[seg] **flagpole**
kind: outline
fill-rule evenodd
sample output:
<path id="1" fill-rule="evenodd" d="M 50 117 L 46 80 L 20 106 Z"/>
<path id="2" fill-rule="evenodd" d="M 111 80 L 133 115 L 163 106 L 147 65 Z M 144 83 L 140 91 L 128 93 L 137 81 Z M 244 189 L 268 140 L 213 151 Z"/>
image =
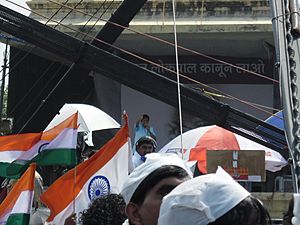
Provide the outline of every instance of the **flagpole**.
<path id="1" fill-rule="evenodd" d="M 75 160 L 74 175 L 74 181 L 73 196 L 74 201 L 73 202 L 73 213 L 72 213 L 73 215 L 74 213 L 75 215 L 71 216 L 73 217 L 73 221 L 76 222 L 75 219 L 76 221 L 76 214 L 75 213 L 76 207 L 75 205 L 76 201 L 76 185 L 77 169 L 77 159 L 78 161 L 77 153 L 77 149 L 76 147 L 75 156 Z M 78 129 L 77 131 L 77 142 L 78 140 Z M 78 110 L 77 112 L 77 122 L 78 120 Z M 77 128 L 81 125 L 79 124 L 78 124 Z"/>
<path id="2" fill-rule="evenodd" d="M 74 180 L 73 197 L 74 201 L 73 202 L 73 212 L 72 214 L 75 214 L 75 215 L 74 215 L 72 216 L 73 218 L 74 223 L 76 219 L 76 215 L 75 212 L 76 208 L 75 203 L 76 205 L 76 185 L 77 169 L 77 163 L 78 159 L 77 154 L 77 149 L 76 147 L 75 155 L 75 159 L 74 176 Z M 78 141 L 78 128 L 80 125 L 78 122 L 78 110 L 77 112 L 77 121 L 76 119 L 77 128 L 76 133 L 77 131 L 77 143 Z M 81 147 L 80 144 L 79 146 Z"/>
<path id="3" fill-rule="evenodd" d="M 76 195 L 75 197 L 76 189 L 76 184 L 77 168 L 77 153 L 76 151 L 75 157 L 75 161 L 76 163 L 74 169 L 74 181 L 73 196 L 74 201 L 73 202 L 72 206 L 73 208 L 71 216 L 72 220 L 76 223 L 74 224 L 78 224 L 76 222 L 76 214 L 75 212 L 76 208 L 75 203 L 76 205 Z"/>
<path id="4" fill-rule="evenodd" d="M 128 142 L 129 132 L 128 123 L 126 123 L 116 134 L 113 138 L 100 148 L 96 153 L 56 180 L 40 197 L 42 201 L 50 210 L 50 215 L 46 221 L 50 224 L 61 224 L 68 219 L 72 218 L 70 214 L 66 215 L 64 212 L 80 211 L 74 203 L 75 199 L 80 204 L 80 208 L 83 210 L 88 208 L 90 202 L 101 194 L 112 193 L 118 193 L 121 189 L 128 176 L 128 165 L 129 149 L 126 144 Z M 102 181 L 103 192 L 97 193 L 92 190 L 99 190 L 98 181 Z M 118 164 L 118 168 L 114 166 Z M 77 215 L 77 222 L 78 220 L 78 213 Z M 76 178 L 73 178 L 74 174 Z M 73 187 L 71 185 L 75 183 Z"/>

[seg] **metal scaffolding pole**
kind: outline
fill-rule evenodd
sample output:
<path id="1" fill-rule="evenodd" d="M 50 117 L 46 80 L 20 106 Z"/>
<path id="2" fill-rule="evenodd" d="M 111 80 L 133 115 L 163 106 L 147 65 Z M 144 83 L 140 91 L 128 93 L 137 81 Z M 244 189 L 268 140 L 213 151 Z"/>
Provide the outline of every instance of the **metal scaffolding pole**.
<path id="1" fill-rule="evenodd" d="M 8 68 L 7 64 L 8 58 L 7 60 L 8 46 L 8 37 L 6 40 L 6 44 L 4 53 L 4 57 L 2 69 L 2 77 L 1 90 L 0 107 L 0 117 L 1 121 L 2 121 L 4 105 L 4 97 L 5 85 L 6 69 Z"/>
<path id="2" fill-rule="evenodd" d="M 291 168 L 294 192 L 299 193 L 300 163 L 300 81 L 299 77 L 300 71 L 300 51 L 299 47 L 300 43 L 299 34 L 299 6 L 297 0 L 274 0 L 270 2 L 273 16 L 272 22 L 273 24 L 274 37 L 276 48 L 276 58 L 277 62 L 280 82 L 281 97 L 283 108 L 285 131 L 285 135 L 288 145 L 290 158 L 292 163 Z"/>

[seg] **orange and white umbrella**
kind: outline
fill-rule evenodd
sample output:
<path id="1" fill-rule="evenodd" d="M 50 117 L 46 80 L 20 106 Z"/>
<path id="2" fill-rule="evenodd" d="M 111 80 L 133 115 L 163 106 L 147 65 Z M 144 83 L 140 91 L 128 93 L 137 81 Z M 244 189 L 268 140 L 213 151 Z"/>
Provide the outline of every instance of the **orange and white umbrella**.
<path id="1" fill-rule="evenodd" d="M 288 164 L 285 158 L 278 152 L 232 132 L 218 126 L 214 125 L 215 126 L 207 126 L 201 127 L 188 131 L 184 133 L 182 138 L 183 150 L 183 159 L 190 161 L 198 161 L 198 168 L 202 173 L 206 173 L 206 150 L 264 150 L 265 154 L 266 170 L 273 172 L 279 171 Z M 180 136 L 178 136 L 163 147 L 159 152 L 172 152 L 181 153 L 181 140 Z"/>

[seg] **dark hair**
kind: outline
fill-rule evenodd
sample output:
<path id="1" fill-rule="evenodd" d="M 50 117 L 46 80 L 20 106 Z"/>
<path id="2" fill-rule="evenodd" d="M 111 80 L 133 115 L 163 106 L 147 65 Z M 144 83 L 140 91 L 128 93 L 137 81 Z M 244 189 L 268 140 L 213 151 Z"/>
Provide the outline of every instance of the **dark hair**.
<path id="1" fill-rule="evenodd" d="M 142 204 L 145 198 L 145 197 L 150 189 L 163 179 L 171 177 L 179 178 L 185 178 L 189 176 L 187 172 L 182 168 L 177 166 L 171 165 L 164 165 L 151 173 L 145 178 L 137 188 L 132 197 L 130 201 L 131 202 L 138 204 Z"/>
<path id="2" fill-rule="evenodd" d="M 149 115 L 145 114 L 143 114 L 142 117 L 143 120 L 144 118 L 148 119 L 149 122 L 150 120 L 150 119 Z"/>
<path id="3" fill-rule="evenodd" d="M 136 143 L 136 147 L 139 147 L 143 144 L 150 144 L 153 146 L 153 150 L 154 152 L 157 146 L 157 144 L 155 140 L 156 139 L 154 139 L 150 136 L 144 136 L 140 138 Z"/>
<path id="4" fill-rule="evenodd" d="M 251 225 L 271 225 L 271 218 L 267 210 L 266 209 L 258 199 L 252 196 L 249 196 L 243 200 L 237 205 L 215 221 L 211 223 L 208 224 L 211 225 L 244 225 L 242 224 Z"/>
<path id="5" fill-rule="evenodd" d="M 122 225 L 122 224 L 125 220 L 127 218 L 125 214 L 125 202 L 122 196 L 118 194 L 107 194 L 96 199 L 90 204 L 89 208 L 80 213 L 80 221 L 82 225 Z"/>

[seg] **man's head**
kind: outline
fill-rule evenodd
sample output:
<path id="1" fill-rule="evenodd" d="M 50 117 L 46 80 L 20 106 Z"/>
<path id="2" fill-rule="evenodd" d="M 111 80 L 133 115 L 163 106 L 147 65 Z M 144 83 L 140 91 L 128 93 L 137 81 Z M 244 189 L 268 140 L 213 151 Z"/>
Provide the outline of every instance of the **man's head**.
<path id="1" fill-rule="evenodd" d="M 150 119 L 149 115 L 145 114 L 143 114 L 141 118 L 141 122 L 144 127 L 148 127 Z"/>
<path id="2" fill-rule="evenodd" d="M 189 167 L 175 154 L 164 154 L 155 153 L 147 155 L 146 162 L 135 169 L 130 175 L 127 181 L 124 185 L 121 192 L 127 205 L 125 210 L 131 224 L 138 225 L 156 225 L 159 213 L 160 205 L 163 197 L 179 184 L 192 177 Z"/>
<path id="3" fill-rule="evenodd" d="M 147 154 L 155 152 L 156 148 L 157 145 L 155 140 L 152 137 L 148 136 L 144 136 L 139 139 L 136 144 L 136 150 L 139 154 L 141 156 L 145 156 Z"/>
<path id="4" fill-rule="evenodd" d="M 267 210 L 260 201 L 260 200 L 250 195 L 244 199 L 233 208 L 226 213 L 215 221 L 208 224 L 211 225 L 224 225 L 222 224 L 239 225 L 243 224 L 250 225 L 271 225 L 271 219 L 269 214 Z"/>
<path id="5" fill-rule="evenodd" d="M 90 205 L 88 209 L 84 210 L 81 214 L 80 219 L 82 225 L 118 225 L 122 224 L 125 220 L 126 219 L 125 210 L 125 204 L 124 200 L 122 196 L 117 194 L 108 194 L 95 199 Z"/>
<path id="6" fill-rule="evenodd" d="M 249 225 L 255 225 L 259 224 L 264 225 L 269 225 L 269 217 L 267 212 L 259 201 L 250 195 L 251 194 L 235 181 L 225 172 L 221 172 L 220 174 L 209 174 L 200 176 L 192 179 L 178 186 L 169 193 L 163 200 L 160 210 L 158 225 L 192 225 L 196 224 L 201 225 L 220 225 L 227 224 L 238 225 L 242 224 Z"/>

